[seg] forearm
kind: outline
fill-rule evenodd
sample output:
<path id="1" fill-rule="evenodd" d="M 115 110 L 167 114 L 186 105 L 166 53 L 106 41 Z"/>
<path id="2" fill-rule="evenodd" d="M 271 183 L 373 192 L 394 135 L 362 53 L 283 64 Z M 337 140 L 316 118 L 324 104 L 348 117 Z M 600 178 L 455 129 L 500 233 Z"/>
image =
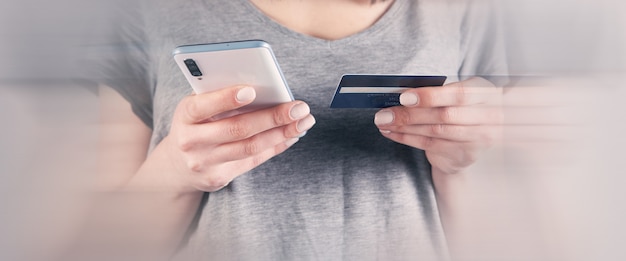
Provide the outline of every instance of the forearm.
<path id="1" fill-rule="evenodd" d="M 239 109 L 253 102 L 256 97 L 255 88 L 248 86 L 233 86 L 212 92 L 187 96 L 179 103 L 173 116 L 169 133 L 150 154 L 142 165 L 130 165 L 123 170 L 118 180 L 126 180 L 115 193 L 104 194 L 103 218 L 95 219 L 104 225 L 89 226 L 95 228 L 106 227 L 90 234 L 110 239 L 114 247 L 123 247 L 129 244 L 132 251 L 147 249 L 138 253 L 155 254 L 144 259 L 150 260 L 166 258 L 169 250 L 178 245 L 198 209 L 204 192 L 215 192 L 225 187 L 231 181 L 286 150 L 297 142 L 299 137 L 315 124 L 315 118 L 311 115 L 309 106 L 301 101 L 295 101 L 256 111 L 216 120 L 214 116 Z M 116 133 L 104 131 L 111 147 L 109 152 L 119 159 L 127 159 L 118 155 L 126 151 L 122 145 L 127 144 Z M 131 107 L 127 105 L 121 114 L 127 116 L 125 121 L 112 115 L 110 122 L 137 126 L 144 124 L 132 115 Z M 134 134 L 126 132 L 116 132 L 131 137 L 149 138 L 153 130 L 144 130 Z M 120 160 L 104 161 L 104 167 L 120 164 Z M 121 106 L 112 106 L 103 110 L 109 112 Z M 125 103 L 114 94 L 120 104 Z M 114 173 L 102 173 L 105 177 L 109 176 Z M 139 149 L 147 147 L 133 146 Z"/>
<path id="2" fill-rule="evenodd" d="M 472 209 L 475 198 L 468 180 L 473 177 L 469 171 L 452 174 L 445 173 L 433 167 L 432 172 L 440 218 L 453 259 L 458 261 L 458 257 L 464 256 L 471 247 L 472 240 L 476 238 L 477 233 L 481 233 L 477 231 L 476 220 L 476 209 Z"/>
<path id="3" fill-rule="evenodd" d="M 128 193 L 139 201 L 132 204 L 146 211 L 140 214 L 137 222 L 146 222 L 146 220 L 153 220 L 152 225 L 146 228 L 145 235 L 155 240 L 156 245 L 174 246 L 178 244 L 183 237 L 197 211 L 204 192 L 199 191 L 184 189 L 180 182 L 182 174 L 178 173 L 172 165 L 171 161 L 161 149 L 159 145 L 157 147 L 135 175 L 123 189 Z"/>
<path id="4" fill-rule="evenodd" d="M 203 192 L 181 192 L 175 177 L 175 172 L 164 154 L 158 146 L 144 162 L 139 169 L 125 185 L 111 191 L 100 192 L 81 235 L 77 244 L 70 255 L 75 259 L 89 259 L 98 258 L 112 260 L 132 256 L 139 256 L 146 260 L 165 260 L 172 254 L 183 238 L 197 211 L 203 195 Z"/>

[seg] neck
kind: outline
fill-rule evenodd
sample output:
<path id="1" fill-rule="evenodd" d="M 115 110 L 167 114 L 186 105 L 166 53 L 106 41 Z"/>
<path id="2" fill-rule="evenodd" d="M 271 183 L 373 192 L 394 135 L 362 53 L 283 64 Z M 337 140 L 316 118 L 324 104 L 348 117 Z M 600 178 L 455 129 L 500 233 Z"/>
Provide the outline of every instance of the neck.
<path id="1" fill-rule="evenodd" d="M 362 0 L 320 0 L 310 1 L 304 0 L 292 1 L 284 0 L 280 1 L 272 0 L 250 0 L 258 9 L 277 22 L 290 29 L 297 32 L 319 38 L 329 40 L 335 40 L 343 38 L 367 29 L 379 20 L 394 2 L 393 0 L 380 1 Z"/>

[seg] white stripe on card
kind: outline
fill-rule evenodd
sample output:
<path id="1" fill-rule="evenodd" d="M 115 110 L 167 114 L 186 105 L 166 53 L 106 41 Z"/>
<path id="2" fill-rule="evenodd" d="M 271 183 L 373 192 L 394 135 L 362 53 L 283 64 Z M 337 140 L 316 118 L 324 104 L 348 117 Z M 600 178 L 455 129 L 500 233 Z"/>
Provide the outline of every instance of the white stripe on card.
<path id="1" fill-rule="evenodd" d="M 401 93 L 407 90 L 413 88 L 399 87 L 341 87 L 339 93 L 345 94 L 356 93 Z"/>

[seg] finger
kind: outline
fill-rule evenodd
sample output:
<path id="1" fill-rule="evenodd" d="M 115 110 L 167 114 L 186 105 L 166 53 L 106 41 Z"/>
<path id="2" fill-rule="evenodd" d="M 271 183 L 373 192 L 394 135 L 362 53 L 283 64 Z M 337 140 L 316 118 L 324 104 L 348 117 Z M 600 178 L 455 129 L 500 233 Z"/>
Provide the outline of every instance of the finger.
<path id="1" fill-rule="evenodd" d="M 436 153 L 447 153 L 455 150 L 464 149 L 474 149 L 485 148 L 487 147 L 476 142 L 462 142 L 436 138 L 426 136 L 409 134 L 392 132 L 381 132 L 382 135 L 396 142 L 427 151 L 430 151 Z"/>
<path id="2" fill-rule="evenodd" d="M 391 132 L 423 136 L 459 142 L 481 142 L 491 144 L 496 140 L 501 138 L 502 126 L 494 125 L 456 125 L 434 124 L 428 124 L 426 125 L 417 125 L 397 126 L 393 126 L 381 129 L 381 132 Z"/>
<path id="3" fill-rule="evenodd" d="M 210 92 L 188 96 L 180 103 L 177 112 L 181 114 L 184 122 L 191 124 L 206 122 L 214 116 L 224 112 L 231 111 L 251 103 L 256 97 L 256 92 L 254 88 L 249 86 L 235 86 Z"/>
<path id="4" fill-rule="evenodd" d="M 297 138 L 303 133 L 312 127 L 315 122 L 313 116 L 310 116 L 300 121 L 307 125 L 302 129 L 298 129 L 299 121 L 285 126 L 279 127 L 263 132 L 244 140 L 224 144 L 211 149 L 211 155 L 217 155 L 210 158 L 209 164 L 214 163 L 218 163 L 243 159 L 256 156 L 258 154 L 268 149 Z"/>
<path id="5" fill-rule="evenodd" d="M 434 166 L 447 169 L 458 169 L 469 166 L 477 160 L 480 150 L 485 148 L 478 143 L 466 142 L 458 142 L 416 135 L 397 133 L 383 133 L 384 136 L 396 142 L 426 151 L 430 163 Z"/>
<path id="6" fill-rule="evenodd" d="M 242 114 L 217 121 L 192 126 L 180 135 L 186 145 L 185 147 L 190 149 L 209 145 L 213 145 L 233 142 L 247 139 L 255 135 L 265 131 L 292 123 L 298 120 L 307 119 L 301 123 L 301 128 L 308 127 L 316 122 L 310 113 L 310 108 L 306 103 L 299 101 L 294 102 L 283 104 L 270 108 L 248 113 Z"/>
<path id="7" fill-rule="evenodd" d="M 284 152 L 289 148 L 299 141 L 299 139 L 295 138 L 287 141 L 285 143 L 281 143 L 258 154 L 253 157 L 250 157 L 242 160 L 229 162 L 232 164 L 236 164 L 237 168 L 241 171 L 247 171 L 257 167 L 265 162 L 270 159 Z"/>
<path id="8" fill-rule="evenodd" d="M 400 95 L 400 102 L 403 106 L 410 107 L 433 107 L 456 106 L 462 106 L 480 104 L 498 104 L 501 99 L 501 90 L 485 79 L 479 78 L 473 78 L 469 80 L 453 83 L 440 87 L 427 87 L 411 89 L 404 92 Z"/>
<path id="9" fill-rule="evenodd" d="M 239 160 L 228 162 L 224 164 L 224 169 L 231 169 L 232 171 L 225 172 L 220 178 L 218 182 L 212 182 L 211 187 L 213 187 L 213 190 L 206 190 L 212 192 L 218 190 L 229 184 L 233 180 L 238 177 L 255 168 L 269 160 L 274 157 L 284 152 L 289 148 L 299 141 L 296 137 L 295 139 L 291 139 L 283 143 L 277 144 L 276 146 L 269 148 L 262 152 L 254 156 Z"/>
<path id="10" fill-rule="evenodd" d="M 449 107 L 427 108 L 409 108 L 400 106 L 396 106 L 382 110 L 376 113 L 374 121 L 378 127 L 395 126 L 431 124 L 461 125 L 500 125 L 503 120 L 503 113 L 500 107 L 469 106 L 463 107 Z"/>
<path id="11" fill-rule="evenodd" d="M 301 101 L 295 101 L 270 108 L 239 115 L 208 124 L 206 135 L 210 135 L 217 138 L 219 143 L 236 141 L 246 139 L 264 131 L 289 124 L 310 116 L 310 109 L 308 105 Z"/>

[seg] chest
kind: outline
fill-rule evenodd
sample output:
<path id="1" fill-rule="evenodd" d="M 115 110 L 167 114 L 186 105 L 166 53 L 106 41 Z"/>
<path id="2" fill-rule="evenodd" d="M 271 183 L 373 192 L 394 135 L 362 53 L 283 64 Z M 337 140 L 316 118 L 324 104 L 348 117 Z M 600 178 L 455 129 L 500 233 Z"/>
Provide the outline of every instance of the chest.
<path id="1" fill-rule="evenodd" d="M 391 74 L 446 75 L 453 81 L 458 73 L 463 55 L 460 50 L 459 22 L 441 19 L 447 10 L 441 7 L 433 8 L 418 7 L 409 5 L 403 16 L 390 20 L 382 26 L 336 41 L 328 41 L 305 36 L 281 27 L 261 17 L 250 15 L 248 10 L 231 2 L 232 7 L 223 7 L 219 10 L 212 8 L 186 8 L 181 6 L 162 8 L 163 13 L 156 12 L 148 22 L 148 36 L 151 46 L 151 69 L 153 73 L 154 93 L 154 127 L 153 144 L 158 143 L 168 132 L 173 111 L 180 100 L 191 93 L 191 89 L 174 62 L 170 52 L 178 45 L 255 39 L 263 39 L 271 44 L 282 70 L 295 98 L 306 101 L 319 118 L 339 118 L 337 111 L 327 109 L 340 77 L 344 74 Z M 363 120 L 363 124 L 370 124 L 369 115 Z M 172 12 L 172 8 L 185 9 Z"/>

